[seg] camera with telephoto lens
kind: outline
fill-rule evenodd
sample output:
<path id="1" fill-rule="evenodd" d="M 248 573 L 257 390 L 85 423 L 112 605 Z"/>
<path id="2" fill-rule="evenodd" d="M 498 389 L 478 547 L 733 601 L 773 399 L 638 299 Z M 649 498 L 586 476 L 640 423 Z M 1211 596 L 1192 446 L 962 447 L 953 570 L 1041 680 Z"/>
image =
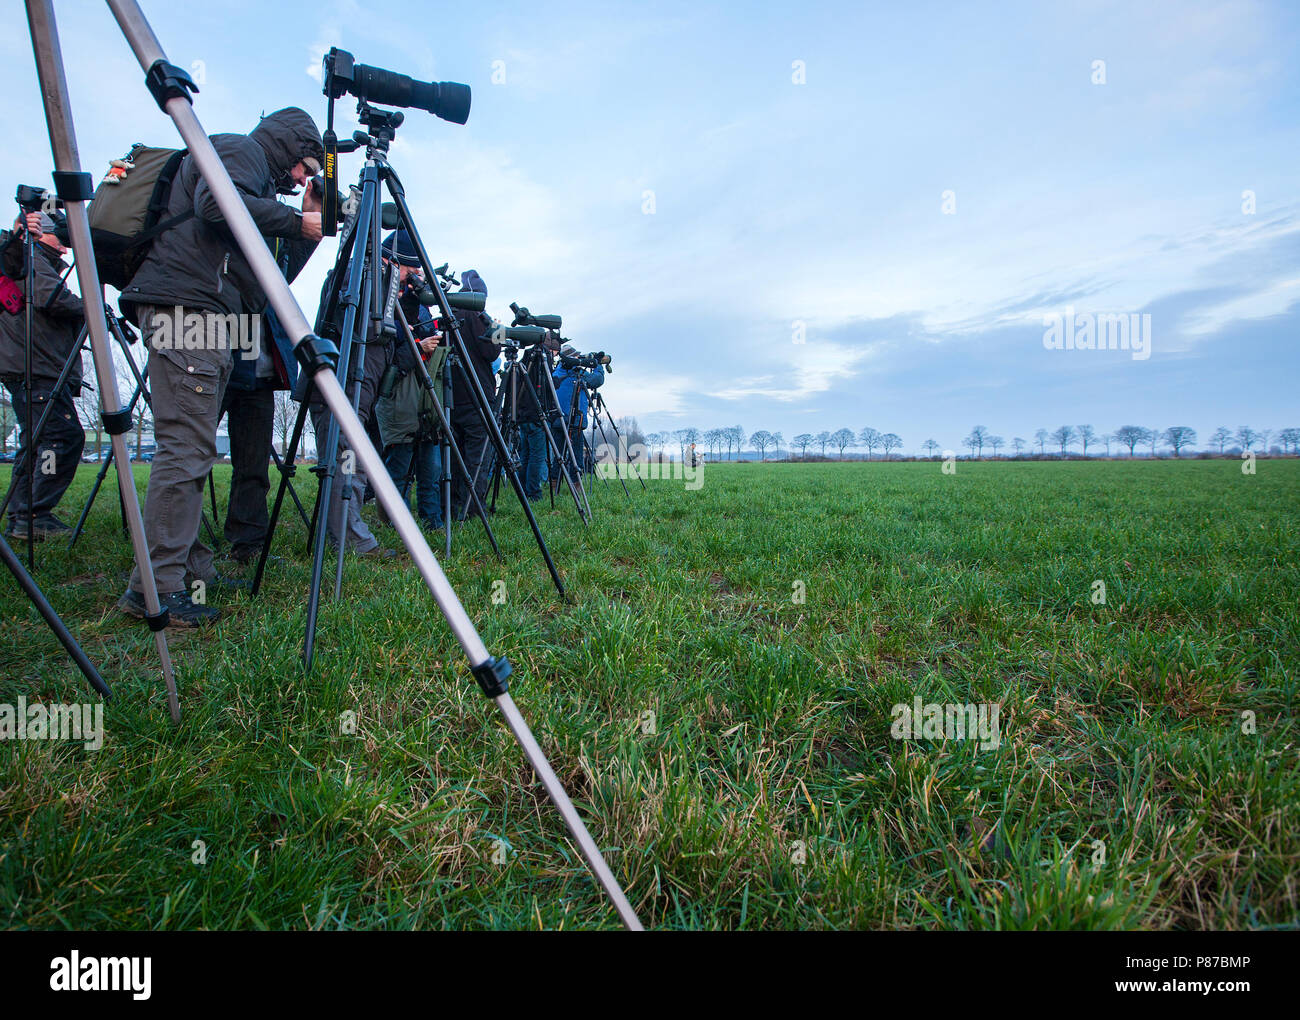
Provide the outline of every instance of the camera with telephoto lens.
<path id="1" fill-rule="evenodd" d="M 419 82 L 406 75 L 380 68 L 356 63 L 352 54 L 332 46 L 323 59 L 324 92 L 333 100 L 349 93 L 362 102 L 372 102 L 387 106 L 421 109 L 449 122 L 465 125 L 470 112 L 471 91 L 468 85 L 452 82 Z"/>
<path id="2" fill-rule="evenodd" d="M 607 372 L 612 372 L 612 358 L 603 352 L 593 352 L 585 355 L 574 356 L 560 355 L 560 364 L 566 370 L 573 370 L 579 368 L 594 369 L 602 365 Z"/>

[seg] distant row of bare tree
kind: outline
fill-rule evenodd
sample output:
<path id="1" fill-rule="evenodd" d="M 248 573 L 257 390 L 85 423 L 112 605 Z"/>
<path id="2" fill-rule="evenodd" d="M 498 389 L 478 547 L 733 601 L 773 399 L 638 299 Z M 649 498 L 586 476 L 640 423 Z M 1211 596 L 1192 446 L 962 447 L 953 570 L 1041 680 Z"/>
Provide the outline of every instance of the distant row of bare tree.
<path id="1" fill-rule="evenodd" d="M 1091 425 L 1061 425 L 1056 430 L 1038 429 L 1032 441 L 1016 436 L 1009 441 L 979 424 L 961 442 L 971 457 L 1030 456 L 1137 456 L 1139 449 L 1157 457 L 1164 450 L 1180 457 L 1194 450 L 1198 433 L 1189 426 L 1178 425 L 1160 429 L 1128 424 L 1102 434 Z M 747 446 L 762 459 L 780 456 L 786 442 L 781 432 L 760 430 L 748 435 L 740 425 L 704 430 L 692 427 L 660 432 L 642 433 L 635 418 L 620 418 L 617 425 L 627 445 L 642 444 L 652 452 L 674 451 L 683 458 L 692 445 L 715 459 L 737 459 Z M 868 459 L 878 454 L 887 460 L 903 449 L 903 441 L 898 434 L 866 427 L 857 432 L 848 428 L 795 435 L 789 442 L 788 452 L 799 457 L 835 455 L 842 460 L 849 449 L 865 450 Z M 1220 426 L 1209 438 L 1207 451 L 1223 455 L 1248 451 L 1300 454 L 1300 428 L 1260 429 L 1245 425 L 1232 429 Z M 928 439 L 920 446 L 926 455 L 933 457 L 949 452 L 934 439 Z M 594 435 L 593 443 L 601 442 L 600 434 Z"/>

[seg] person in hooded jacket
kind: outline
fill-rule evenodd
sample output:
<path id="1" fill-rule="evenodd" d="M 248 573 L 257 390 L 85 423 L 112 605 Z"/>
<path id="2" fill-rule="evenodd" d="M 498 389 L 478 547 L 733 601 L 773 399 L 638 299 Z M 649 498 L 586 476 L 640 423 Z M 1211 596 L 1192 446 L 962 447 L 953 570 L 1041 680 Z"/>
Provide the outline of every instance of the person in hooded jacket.
<path id="1" fill-rule="evenodd" d="M 574 346 L 567 344 L 561 349 L 561 362 L 556 368 L 553 375 L 560 413 L 567 422 L 574 456 L 585 472 L 588 468 L 588 459 L 584 445 L 583 434 L 587 426 L 588 390 L 598 388 L 605 380 L 604 366 L 600 364 L 591 369 L 583 369 L 573 362 L 582 355 Z M 567 449 L 559 438 L 564 469 L 572 478 L 574 463 L 569 457 Z M 561 465 L 553 464 L 551 470 L 552 488 L 559 487 Z"/>
<path id="2" fill-rule="evenodd" d="M 452 430 L 470 476 L 477 479 L 474 488 L 480 500 L 485 503 L 492 459 L 488 452 L 488 433 L 475 405 L 472 387 L 465 373 L 471 370 L 477 378 L 488 401 L 493 402 L 495 395 L 495 380 L 492 365 L 501 352 L 501 346 L 492 340 L 493 322 L 485 312 L 455 310 L 458 328 L 470 359 L 470 365 L 452 370 Z M 464 521 L 470 502 L 468 485 L 459 473 L 453 476 L 453 520 Z M 461 275 L 461 291 L 488 294 L 487 286 L 478 272 L 470 268 Z"/>
<path id="3" fill-rule="evenodd" d="M 217 619 L 219 611 L 193 598 L 186 580 L 211 583 L 217 580 L 212 551 L 199 537 L 204 482 L 216 457 L 216 434 L 224 393 L 236 357 L 247 357 L 230 332 L 242 316 L 261 315 L 267 301 L 192 156 L 184 158 L 176 175 L 165 217 L 187 217 L 160 235 L 121 296 L 121 309 L 139 325 L 149 345 L 149 374 L 157 445 L 144 508 L 144 526 L 159 596 L 173 626 L 197 627 Z M 300 266 L 322 237 L 320 212 L 296 210 L 276 198 L 306 184 L 319 170 L 324 153 L 320 132 L 309 114 L 293 106 L 268 115 L 248 135 L 218 134 L 209 138 L 264 238 L 287 240 Z M 137 567 L 118 606 L 126 614 L 140 619 L 147 614 Z"/>
<path id="4" fill-rule="evenodd" d="M 416 354 L 398 326 L 399 334 L 392 344 L 391 357 L 373 411 L 381 435 L 384 464 L 405 502 L 414 482 L 418 519 L 426 529 L 435 530 L 444 526 L 438 487 L 441 471 L 441 454 L 436 412 L 416 363 Z M 444 338 L 441 332 L 431 331 L 434 321 L 428 308 L 419 302 L 418 295 L 426 286 L 418 272 L 419 260 L 405 231 L 399 229 L 385 241 L 384 250 L 402 273 L 398 302 L 417 339 L 420 358 L 427 363 Z M 381 508 L 380 518 L 387 519 Z"/>
<path id="5" fill-rule="evenodd" d="M 33 237 L 32 354 L 32 390 L 29 395 L 26 384 L 26 312 L 0 311 L 0 379 L 10 393 L 12 407 L 20 427 L 20 439 L 12 476 L 7 536 L 27 540 L 29 527 L 37 541 L 72 530 L 52 513 L 75 476 L 85 439 L 74 401 L 82 386 L 81 357 L 76 359 L 64 388 L 55 394 L 53 390 L 67 358 L 77 345 L 84 320 L 83 301 L 64 284 L 62 256 L 67 250 L 54 233 L 54 219 L 45 213 L 33 212 L 15 222 L 13 231 L 0 237 L 4 273 L 17 293 L 27 300 L 23 230 Z M 32 423 L 37 423 L 51 401 L 54 405 L 37 447 L 32 506 L 27 507 L 27 454 L 30 444 L 26 429 L 29 398 L 32 406 Z"/>

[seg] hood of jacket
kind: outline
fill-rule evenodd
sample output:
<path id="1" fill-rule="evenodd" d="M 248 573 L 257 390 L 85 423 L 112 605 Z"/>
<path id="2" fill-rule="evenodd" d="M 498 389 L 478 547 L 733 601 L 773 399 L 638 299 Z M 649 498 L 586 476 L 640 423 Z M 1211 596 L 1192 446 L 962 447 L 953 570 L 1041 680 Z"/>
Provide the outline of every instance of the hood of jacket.
<path id="1" fill-rule="evenodd" d="M 311 115 L 300 108 L 289 107 L 265 116 L 248 136 L 258 142 L 265 153 L 272 180 L 280 192 L 293 187 L 288 179 L 293 167 L 305 156 L 311 156 L 319 162 L 324 158 L 322 137 Z"/>
<path id="2" fill-rule="evenodd" d="M 476 270 L 470 269 L 463 272 L 461 278 L 462 292 L 472 292 L 481 293 L 487 295 L 488 291 L 485 283 Z"/>

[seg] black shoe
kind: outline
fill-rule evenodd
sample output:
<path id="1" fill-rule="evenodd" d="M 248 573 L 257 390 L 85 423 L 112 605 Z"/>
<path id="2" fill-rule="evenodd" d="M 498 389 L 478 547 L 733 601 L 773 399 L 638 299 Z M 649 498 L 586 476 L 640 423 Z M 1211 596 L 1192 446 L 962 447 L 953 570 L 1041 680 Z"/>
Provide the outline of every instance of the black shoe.
<path id="1" fill-rule="evenodd" d="M 39 515 L 30 524 L 34 540 L 39 543 L 49 538 L 72 533 L 73 529 L 50 515 Z M 5 531 L 6 538 L 23 542 L 28 540 L 29 521 L 25 519 L 16 519 L 11 517 Z"/>
<path id="2" fill-rule="evenodd" d="M 186 591 L 159 593 L 160 606 L 169 613 L 168 628 L 194 629 L 213 623 L 220 618 L 220 610 L 193 602 Z M 148 613 L 143 594 L 129 589 L 117 602 L 117 608 L 127 615 L 137 619 L 145 619 Z"/>
<path id="3" fill-rule="evenodd" d="M 10 516 L 4 532 L 5 538 L 15 543 L 20 542 L 27 543 L 29 523 L 26 519 L 20 521 Z M 33 535 L 36 542 L 44 541 L 45 536 L 38 528 Z"/>
<path id="4" fill-rule="evenodd" d="M 192 592 L 196 581 L 203 581 L 205 589 L 210 588 L 230 593 L 251 590 L 251 581 L 222 574 L 218 572 L 210 579 L 199 578 L 186 574 L 186 579 L 187 590 Z"/>
<path id="5" fill-rule="evenodd" d="M 38 536 L 49 537 L 57 537 L 69 534 L 74 530 L 49 512 L 35 516 L 34 529 Z"/>

